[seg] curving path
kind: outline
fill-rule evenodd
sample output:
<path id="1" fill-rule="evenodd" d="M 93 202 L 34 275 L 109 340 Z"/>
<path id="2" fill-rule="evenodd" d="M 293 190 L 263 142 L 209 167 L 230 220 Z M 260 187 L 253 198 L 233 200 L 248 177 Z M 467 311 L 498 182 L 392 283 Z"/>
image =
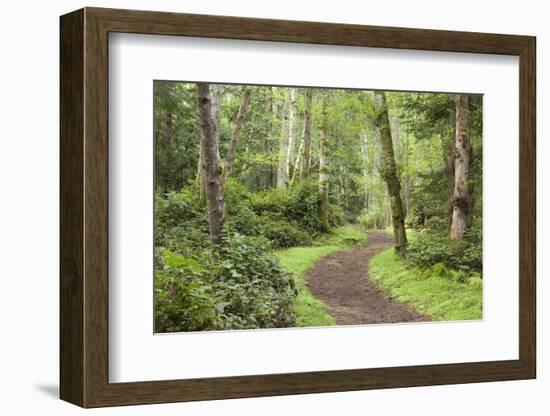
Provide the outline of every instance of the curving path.
<path id="1" fill-rule="evenodd" d="M 327 305 L 329 314 L 335 318 L 337 325 L 372 324 L 406 322 L 416 322 L 429 321 L 430 319 L 411 309 L 410 307 L 388 297 L 369 280 L 367 267 L 369 259 L 393 245 L 391 237 L 381 232 L 369 232 L 367 244 L 361 246 L 331 254 L 318 261 L 313 268 L 305 272 L 305 277 L 312 294 L 321 300 Z"/>

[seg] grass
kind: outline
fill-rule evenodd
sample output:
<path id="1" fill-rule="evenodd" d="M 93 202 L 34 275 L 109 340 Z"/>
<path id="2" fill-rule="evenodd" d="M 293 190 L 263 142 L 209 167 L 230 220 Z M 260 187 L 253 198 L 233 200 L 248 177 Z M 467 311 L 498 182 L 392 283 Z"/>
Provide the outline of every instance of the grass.
<path id="1" fill-rule="evenodd" d="M 350 226 L 346 226 L 335 229 L 332 233 L 320 237 L 313 242 L 312 246 L 304 247 L 296 247 L 277 251 L 276 254 L 280 261 L 283 268 L 294 275 L 298 294 L 295 300 L 294 309 L 297 315 L 296 326 L 300 327 L 321 326 L 327 326 L 336 325 L 333 317 L 328 314 L 326 306 L 322 301 L 314 297 L 307 286 L 304 276 L 304 272 L 312 267 L 321 258 L 329 254 L 366 241 L 366 234 L 356 227 Z"/>
<path id="2" fill-rule="evenodd" d="M 405 266 L 399 257 L 391 247 L 374 257 L 369 261 L 369 276 L 377 285 L 386 291 L 389 295 L 436 320 L 475 320 L 482 319 L 482 285 L 480 277 L 474 274 L 464 282 L 453 279 L 453 275 L 440 268 L 435 268 L 424 270 L 414 267 Z"/>

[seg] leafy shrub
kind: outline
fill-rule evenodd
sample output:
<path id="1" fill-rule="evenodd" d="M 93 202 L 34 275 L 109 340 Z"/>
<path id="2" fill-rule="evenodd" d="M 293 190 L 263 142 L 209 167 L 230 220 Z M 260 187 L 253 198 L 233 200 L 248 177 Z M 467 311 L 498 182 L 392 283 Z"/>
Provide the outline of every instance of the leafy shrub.
<path id="1" fill-rule="evenodd" d="M 214 329 L 221 325 L 212 294 L 213 283 L 209 271 L 202 266 L 197 260 L 188 258 L 166 251 L 162 256 L 161 265 L 156 267 L 155 276 L 155 327 L 157 332 L 195 331 L 210 328 Z"/>
<path id="2" fill-rule="evenodd" d="M 174 226 L 193 221 L 198 221 L 203 223 L 208 226 L 204 207 L 199 204 L 198 192 L 195 187 L 187 187 L 178 192 L 170 192 L 164 195 L 164 196 L 157 194 L 155 198 L 155 215 L 156 225 L 164 229 L 168 227 Z"/>
<path id="3" fill-rule="evenodd" d="M 263 238 L 249 237 L 234 233 L 225 238 L 216 263 L 212 264 L 207 256 L 186 257 L 169 251 L 159 250 L 155 275 L 155 325 L 157 332 L 197 331 L 202 330 L 284 327 L 293 326 L 295 317 L 292 307 L 296 292 L 292 276 L 283 270 L 275 258 L 268 254 L 268 242 Z"/>
<path id="4" fill-rule="evenodd" d="M 446 233 L 438 232 L 420 233 L 413 239 L 409 243 L 408 250 L 407 261 L 422 268 L 428 268 L 439 263 L 463 271 L 481 271 L 482 267 L 482 255 L 481 232 L 474 229 L 465 234 L 464 240 L 458 241 L 451 241 Z"/>
<path id="5" fill-rule="evenodd" d="M 217 264 L 215 273 L 217 282 L 222 283 L 217 286 L 217 295 L 221 297 L 225 303 L 224 316 L 229 317 L 231 321 L 239 320 L 241 328 L 254 328 L 287 327 L 293 324 L 295 317 L 292 307 L 296 292 L 293 277 L 282 269 L 275 257 L 269 254 L 265 239 L 244 236 L 239 234 L 233 234 L 224 244 L 220 253 L 220 260 Z"/>
<path id="6" fill-rule="evenodd" d="M 351 222 L 352 218 L 349 218 L 343 208 L 338 205 L 332 204 L 330 206 L 329 217 L 330 225 L 335 226 L 341 226 L 349 222 Z"/>
<path id="7" fill-rule="evenodd" d="M 319 212 L 320 200 L 319 196 L 318 183 L 312 180 L 308 180 L 298 185 L 290 190 L 288 198 L 286 202 L 286 215 L 289 220 L 294 221 L 302 225 L 303 227 L 315 230 L 323 230 L 323 225 L 320 219 Z"/>
<path id="8" fill-rule="evenodd" d="M 163 196 L 157 195 L 155 199 L 155 247 L 162 246 L 174 251 L 187 255 L 196 251 L 196 249 L 203 249 L 209 247 L 209 228 L 207 218 L 206 210 L 200 203 L 196 189 L 192 187 L 187 187 L 178 192 L 171 192 Z"/>
<path id="9" fill-rule="evenodd" d="M 269 213 L 270 214 L 277 214 L 286 216 L 288 201 L 288 193 L 277 189 L 269 189 L 259 192 L 250 194 L 249 201 L 249 206 L 256 214 L 260 215 Z"/>
<path id="10" fill-rule="evenodd" d="M 255 213 L 262 216 L 271 218 L 275 222 L 285 220 L 295 227 L 302 228 L 304 231 L 315 232 L 323 229 L 319 214 L 320 201 L 319 197 L 318 182 L 312 179 L 298 184 L 286 192 L 276 189 L 267 190 L 249 195 L 249 206 Z M 331 225 L 341 225 L 345 223 L 346 219 L 344 211 L 337 204 L 331 204 L 331 210 L 329 213 Z M 279 246 L 283 247 L 290 246 L 285 244 Z M 281 227 L 275 225 L 276 229 Z"/>
<path id="11" fill-rule="evenodd" d="M 311 233 L 301 228 L 298 224 L 289 222 L 285 219 L 281 219 L 273 216 L 263 215 L 258 217 L 261 221 L 261 233 L 266 239 L 270 240 L 273 248 L 283 248 L 307 245 L 311 244 L 312 240 Z"/>
<path id="12" fill-rule="evenodd" d="M 425 220 L 424 225 L 424 230 L 428 231 L 432 231 L 445 232 L 447 231 L 449 225 L 447 219 L 444 219 L 440 217 L 435 217 L 435 216 L 429 218 Z"/>

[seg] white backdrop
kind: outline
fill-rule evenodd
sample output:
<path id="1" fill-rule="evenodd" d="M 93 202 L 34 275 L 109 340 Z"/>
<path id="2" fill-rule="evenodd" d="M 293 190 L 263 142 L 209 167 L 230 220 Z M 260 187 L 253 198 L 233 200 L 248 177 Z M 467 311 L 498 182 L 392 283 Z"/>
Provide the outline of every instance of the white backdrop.
<path id="1" fill-rule="evenodd" d="M 538 235 L 539 281 L 539 380 L 345 393 L 149 406 L 86 411 L 87 414 L 154 415 L 225 415 L 336 414 L 345 409 L 346 414 L 380 414 L 441 415 L 489 414 L 512 415 L 516 414 L 543 415 L 548 413 L 549 365 L 544 355 L 548 333 L 541 330 L 548 315 L 543 303 L 550 300 L 543 276 L 547 266 L 542 244 L 547 242 L 550 229 L 540 214 L 549 209 L 548 190 L 543 195 L 543 181 L 548 180 L 548 169 L 542 168 L 542 159 L 550 160 L 550 147 L 544 141 L 542 125 L 545 103 L 550 100 L 550 85 L 545 77 L 545 61 L 550 53 L 550 34 L 544 2 L 529 0 L 517 2 L 463 0 L 452 9 L 444 7 L 437 1 L 391 1 L 369 4 L 352 0 L 303 2 L 284 0 L 260 2 L 237 0 L 222 2 L 211 0 L 161 0 L 81 1 L 55 0 L 44 2 L 23 1 L 4 4 L 1 17 L 3 61 L 0 91 L 2 90 L 0 136 L 5 146 L 0 153 L 0 164 L 3 194 L 1 222 L 2 284 L 0 307 L 3 333 L 0 358 L 2 398 L 0 409 L 4 414 L 48 414 L 63 415 L 80 414 L 83 410 L 56 400 L 58 380 L 58 26 L 58 15 L 85 5 L 278 18 L 508 33 L 538 35 L 538 88 L 539 231 Z"/>

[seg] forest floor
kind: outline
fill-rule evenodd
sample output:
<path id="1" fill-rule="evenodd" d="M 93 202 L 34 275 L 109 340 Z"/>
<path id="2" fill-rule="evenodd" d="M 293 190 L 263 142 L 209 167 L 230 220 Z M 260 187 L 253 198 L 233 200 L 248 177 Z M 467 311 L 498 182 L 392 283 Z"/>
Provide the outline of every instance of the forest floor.
<path id="1" fill-rule="evenodd" d="M 368 266 L 369 260 L 392 245 L 392 238 L 384 232 L 369 232 L 367 243 L 346 250 L 334 252 L 317 261 L 313 267 L 305 272 L 304 276 L 312 295 L 320 300 L 325 304 L 329 314 L 333 317 L 337 325 L 372 324 L 408 322 L 423 322 L 431 320 L 428 316 L 418 313 L 406 305 L 388 296 L 369 279 Z"/>

